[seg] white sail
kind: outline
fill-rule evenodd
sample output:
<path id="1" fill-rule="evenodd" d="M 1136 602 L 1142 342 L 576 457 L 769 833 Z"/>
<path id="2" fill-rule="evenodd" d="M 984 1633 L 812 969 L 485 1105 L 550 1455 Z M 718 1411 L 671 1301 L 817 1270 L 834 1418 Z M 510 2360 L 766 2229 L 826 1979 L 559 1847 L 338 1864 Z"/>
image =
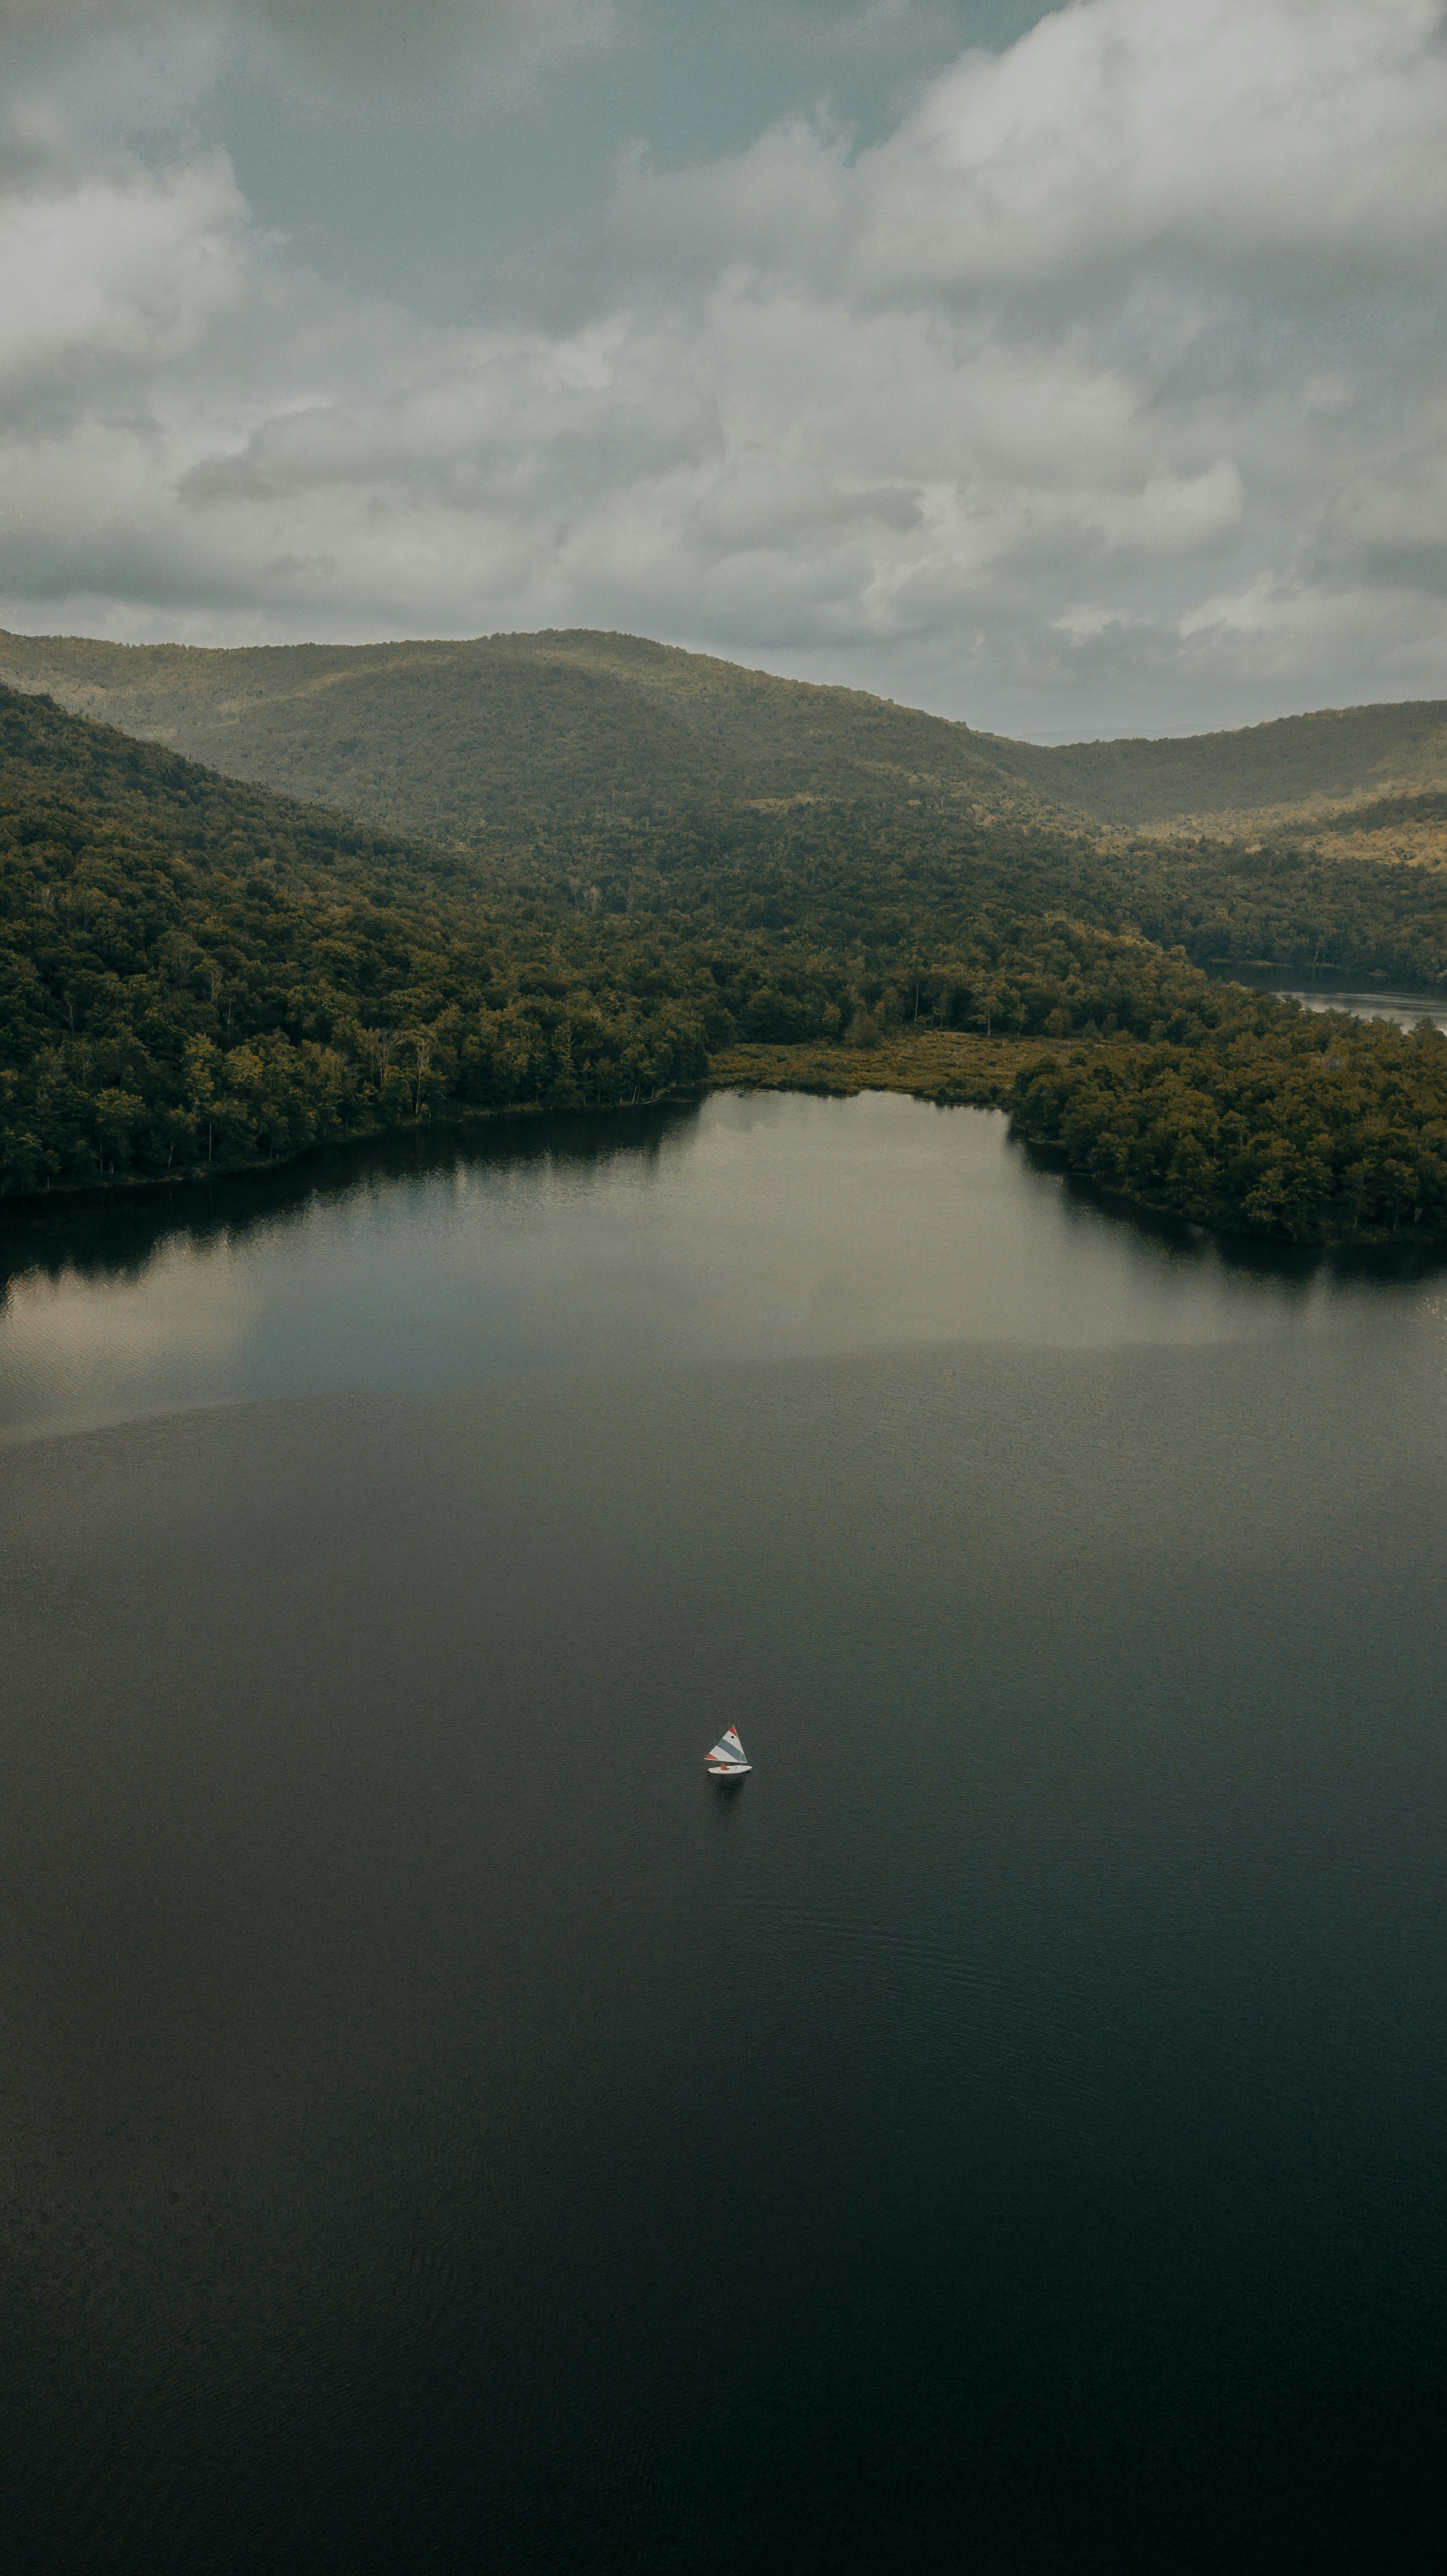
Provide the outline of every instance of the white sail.
<path id="1" fill-rule="evenodd" d="M 706 1756 L 706 1760 L 710 1765 L 717 1764 L 728 1766 L 741 1765 L 748 1768 L 743 1748 L 736 1730 L 731 1726 Z"/>

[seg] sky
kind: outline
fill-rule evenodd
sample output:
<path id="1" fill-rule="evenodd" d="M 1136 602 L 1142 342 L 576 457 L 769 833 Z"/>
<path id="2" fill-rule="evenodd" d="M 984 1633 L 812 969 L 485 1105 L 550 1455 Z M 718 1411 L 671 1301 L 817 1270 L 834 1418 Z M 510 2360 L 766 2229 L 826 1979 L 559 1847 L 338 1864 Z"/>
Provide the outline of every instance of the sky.
<path id="1" fill-rule="evenodd" d="M 1443 0 L 1021 0 L 238 0 L 234 0 L 0 0 L 0 626 L 210 644 L 602 627 L 650 635 L 792 676 L 847 683 L 989 728 L 1045 740 L 1247 724 L 1305 708 L 1447 694 L 1447 32 Z"/>

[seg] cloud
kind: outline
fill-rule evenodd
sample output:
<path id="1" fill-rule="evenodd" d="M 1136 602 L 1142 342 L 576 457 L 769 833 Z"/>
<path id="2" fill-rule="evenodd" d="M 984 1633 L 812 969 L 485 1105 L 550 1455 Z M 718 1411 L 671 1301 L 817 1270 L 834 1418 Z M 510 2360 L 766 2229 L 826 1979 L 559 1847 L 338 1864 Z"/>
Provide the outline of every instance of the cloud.
<path id="1" fill-rule="evenodd" d="M 1122 275 L 1141 260 L 1258 282 L 1276 261 L 1355 276 L 1431 264 L 1447 206 L 1447 63 L 1438 44 L 1437 0 L 1080 0 L 1039 23 L 1004 55 L 965 54 L 883 144 L 854 155 L 848 139 L 796 118 L 766 134 L 750 152 L 704 172 L 629 171 L 613 216 L 625 256 L 698 276 L 738 262 L 864 296 L 976 297 L 983 292 L 1116 295 Z"/>
<path id="2" fill-rule="evenodd" d="M 1447 118 L 1447 65 L 1434 46 L 1440 13 L 1430 0 L 1143 0 L 1097 0 L 1044 19 L 1000 61 L 960 63 L 874 158 L 855 260 L 862 275 L 890 287 L 925 284 L 942 290 L 1106 274 L 1138 258 L 1182 257 L 1218 276 L 1281 259 L 1329 266 L 1394 263 L 1420 255 L 1423 229 L 1440 228 L 1447 197 L 1441 142 Z"/>
<path id="3" fill-rule="evenodd" d="M 616 29 L 615 0 L 0 0 L 0 26 L 60 61 L 80 42 L 142 39 L 156 60 L 176 49 L 241 60 L 254 75 L 272 75 L 292 97 L 345 110 L 385 101 L 393 110 L 410 98 L 433 110 L 451 94 L 454 105 L 498 81 L 510 86 L 561 55 L 607 41 Z"/>
<path id="4" fill-rule="evenodd" d="M 594 241 L 554 252 L 571 269 L 566 327 L 517 295 L 510 320 L 446 330 L 324 287 L 253 223 L 224 156 L 194 149 L 26 180 L 0 218 L 0 256 L 22 284 L 0 327 L 0 397 L 14 510 L 0 570 L 7 620 L 201 636 L 455 632 L 549 624 L 627 625 L 1034 730 L 1245 720 L 1287 704 L 1447 689 L 1447 340 L 1447 70 L 1439 9 L 1425 0 L 1076 0 L 1001 53 L 961 56 L 875 146 L 794 116 L 736 157 L 671 173 L 627 160 Z M 338 13 L 275 1 L 276 23 L 331 41 Z"/>
<path id="5" fill-rule="evenodd" d="M 241 319 L 255 294 L 258 273 L 244 208 L 228 166 L 214 157 L 159 180 L 136 174 L 128 184 L 91 182 L 57 199 L 22 199 L 0 209 L 0 270 L 9 282 L 0 317 L 0 388 L 11 425 L 37 405 L 47 433 L 113 397 L 124 381 L 143 402 L 168 370 L 224 324 Z"/>
<path id="6" fill-rule="evenodd" d="M 454 105 L 490 85 L 515 89 L 539 69 L 572 52 L 591 50 L 608 41 L 617 26 L 613 0 L 412 0 L 403 8 L 394 0 L 237 0 L 239 20 L 260 38 L 275 68 L 293 90 L 300 84 L 314 101 L 354 104 L 382 99 L 393 108 L 410 95 L 435 111 L 448 86 L 461 85 Z"/>

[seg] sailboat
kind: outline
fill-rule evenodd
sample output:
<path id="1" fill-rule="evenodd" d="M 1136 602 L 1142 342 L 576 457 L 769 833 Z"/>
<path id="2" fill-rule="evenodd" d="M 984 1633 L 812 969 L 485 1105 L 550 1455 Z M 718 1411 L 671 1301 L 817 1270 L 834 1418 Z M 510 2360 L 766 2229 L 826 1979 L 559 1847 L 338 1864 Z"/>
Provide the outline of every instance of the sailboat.
<path id="1" fill-rule="evenodd" d="M 736 1729 L 731 1726 L 705 1757 L 710 1777 L 722 1779 L 738 1778 L 752 1770 L 752 1766 L 747 1759 Z"/>

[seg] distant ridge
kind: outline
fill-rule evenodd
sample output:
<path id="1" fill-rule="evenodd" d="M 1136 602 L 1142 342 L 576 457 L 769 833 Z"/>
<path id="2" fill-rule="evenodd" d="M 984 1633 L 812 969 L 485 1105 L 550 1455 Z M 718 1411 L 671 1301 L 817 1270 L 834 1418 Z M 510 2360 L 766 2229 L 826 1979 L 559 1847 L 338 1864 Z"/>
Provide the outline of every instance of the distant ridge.
<path id="1" fill-rule="evenodd" d="M 981 747 L 1003 770 L 1103 820 L 1124 826 L 1235 816 L 1299 814 L 1303 819 L 1406 794 L 1438 793 L 1447 788 L 1447 701 L 1423 700 L 1324 711 L 1265 722 L 1249 728 L 1170 739 L 1134 738 L 1043 747 L 982 735 Z"/>
<path id="2" fill-rule="evenodd" d="M 1046 747 L 994 736 L 853 690 L 792 681 L 633 636 L 564 630 L 453 641 L 208 648 L 0 634 L 0 680 L 169 747 L 234 777 L 338 808 L 382 828 L 468 843 L 565 826 L 570 815 L 632 812 L 655 821 L 683 806 L 753 806 L 794 799 L 899 802 L 921 797 L 1008 815 L 1049 810 L 1124 829 L 1314 825 L 1389 805 L 1394 828 L 1410 826 L 1417 809 L 1436 832 L 1447 779 L 1447 701 L 1418 701 L 1323 712 L 1182 739 L 1129 739 Z"/>
<path id="3" fill-rule="evenodd" d="M 1003 769 L 971 729 L 854 691 L 793 682 L 643 639 L 583 632 L 547 632 L 455 642 L 208 649 L 0 635 L 0 680 L 167 745 L 230 775 L 343 808 L 384 827 L 458 838 L 608 806 L 655 812 L 685 803 L 748 803 L 936 791 L 1020 809 L 1039 794 Z"/>

